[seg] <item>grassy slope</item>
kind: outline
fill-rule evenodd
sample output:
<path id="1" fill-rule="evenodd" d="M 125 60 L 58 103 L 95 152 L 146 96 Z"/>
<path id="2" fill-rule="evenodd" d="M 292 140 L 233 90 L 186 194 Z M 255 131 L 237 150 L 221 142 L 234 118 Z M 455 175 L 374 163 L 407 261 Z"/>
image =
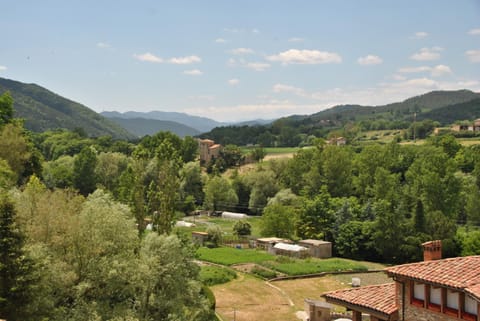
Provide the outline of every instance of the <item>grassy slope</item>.
<path id="1" fill-rule="evenodd" d="M 71 130 L 77 128 L 83 128 L 88 135 L 95 137 L 109 135 L 115 138 L 126 139 L 134 138 L 135 137 L 124 129 L 85 106 L 62 97 L 44 88 L 34 84 L 27 84 L 11 80 L 0 78 L 0 94 L 8 90 L 11 94 L 14 100 L 14 105 L 15 117 L 23 118 L 27 129 L 37 132 L 42 132 L 51 129 L 66 128 Z"/>

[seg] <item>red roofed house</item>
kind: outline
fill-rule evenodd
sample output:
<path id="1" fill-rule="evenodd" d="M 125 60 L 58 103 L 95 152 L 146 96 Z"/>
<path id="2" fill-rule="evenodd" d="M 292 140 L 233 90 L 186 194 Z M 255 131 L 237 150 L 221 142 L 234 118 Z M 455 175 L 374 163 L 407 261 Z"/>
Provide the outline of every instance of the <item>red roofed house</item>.
<path id="1" fill-rule="evenodd" d="M 385 268 L 386 274 L 394 279 L 394 283 L 341 290 L 324 294 L 327 302 L 343 306 L 353 311 L 353 321 L 362 320 L 362 313 L 370 314 L 372 321 L 382 320 L 423 321 L 448 321 L 459 320 L 480 321 L 480 256 L 472 256 L 441 259 L 441 241 L 432 241 L 423 244 L 424 250 L 424 261 Z"/>
<path id="2" fill-rule="evenodd" d="M 212 158 L 216 158 L 219 156 L 221 149 L 221 145 L 219 144 L 215 144 L 215 142 L 211 140 L 207 139 L 202 139 L 204 140 L 199 140 L 200 158 L 201 165 L 202 164 L 208 164 L 211 160 Z"/>

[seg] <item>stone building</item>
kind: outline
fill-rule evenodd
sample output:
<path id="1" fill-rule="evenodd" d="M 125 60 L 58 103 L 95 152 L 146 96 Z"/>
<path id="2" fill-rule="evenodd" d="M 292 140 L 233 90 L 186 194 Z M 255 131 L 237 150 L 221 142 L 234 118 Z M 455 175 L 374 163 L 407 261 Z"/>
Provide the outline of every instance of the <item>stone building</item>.
<path id="1" fill-rule="evenodd" d="M 384 270 L 393 279 L 393 283 L 330 292 L 323 295 L 327 302 L 346 307 L 352 311 L 353 321 L 362 321 L 362 313 L 370 314 L 370 321 L 382 320 L 387 321 L 452 321 L 457 320 L 480 321 L 480 256 L 472 256 L 441 259 L 441 241 L 431 241 L 423 244 L 425 261 L 389 267 Z"/>

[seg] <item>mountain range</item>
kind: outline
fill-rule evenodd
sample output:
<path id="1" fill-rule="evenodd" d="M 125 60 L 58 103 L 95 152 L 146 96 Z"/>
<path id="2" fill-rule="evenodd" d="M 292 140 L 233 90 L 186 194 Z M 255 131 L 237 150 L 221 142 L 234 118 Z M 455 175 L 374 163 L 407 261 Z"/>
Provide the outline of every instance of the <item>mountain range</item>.
<path id="1" fill-rule="evenodd" d="M 301 128 L 338 127 L 348 122 L 367 120 L 410 121 L 414 115 L 419 119 L 430 119 L 438 121 L 444 125 L 460 120 L 480 118 L 480 94 L 468 90 L 446 91 L 434 91 L 407 99 L 401 102 L 378 106 L 344 105 L 335 106 L 311 115 L 295 115 L 274 120 L 256 120 L 240 123 L 222 123 L 209 118 L 189 115 L 184 113 L 159 111 L 143 112 L 132 111 L 121 113 L 116 111 L 97 113 L 88 107 L 58 95 L 38 85 L 24 83 L 0 77 L 0 95 L 6 91 L 10 92 L 14 100 L 15 117 L 23 118 L 27 129 L 36 132 L 41 132 L 60 128 L 73 129 L 82 128 L 89 136 L 96 137 L 106 135 L 119 139 L 131 139 L 153 134 L 159 131 L 170 131 L 182 137 L 187 135 L 192 136 L 202 135 L 208 137 L 208 132 L 215 128 L 238 126 L 244 128 L 251 126 L 280 126 L 284 125 Z"/>

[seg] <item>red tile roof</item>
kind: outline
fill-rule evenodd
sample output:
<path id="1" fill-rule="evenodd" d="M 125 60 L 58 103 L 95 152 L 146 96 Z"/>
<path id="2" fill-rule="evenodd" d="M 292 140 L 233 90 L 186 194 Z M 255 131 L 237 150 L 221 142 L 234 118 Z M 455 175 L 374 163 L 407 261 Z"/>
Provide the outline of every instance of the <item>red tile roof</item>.
<path id="1" fill-rule="evenodd" d="M 400 276 L 419 281 L 459 289 L 473 288 L 480 297 L 480 289 L 478 286 L 480 283 L 480 256 L 468 256 L 437 260 L 420 262 L 395 266 L 384 269 L 390 277 L 396 277 Z"/>
<path id="2" fill-rule="evenodd" d="M 351 307 L 352 306 L 356 306 L 360 312 L 362 308 L 380 313 L 389 316 L 395 313 L 398 309 L 395 298 L 396 295 L 395 290 L 395 283 L 387 283 L 389 284 L 374 285 L 335 291 L 326 293 L 322 295 L 326 298 L 327 302 Z"/>

